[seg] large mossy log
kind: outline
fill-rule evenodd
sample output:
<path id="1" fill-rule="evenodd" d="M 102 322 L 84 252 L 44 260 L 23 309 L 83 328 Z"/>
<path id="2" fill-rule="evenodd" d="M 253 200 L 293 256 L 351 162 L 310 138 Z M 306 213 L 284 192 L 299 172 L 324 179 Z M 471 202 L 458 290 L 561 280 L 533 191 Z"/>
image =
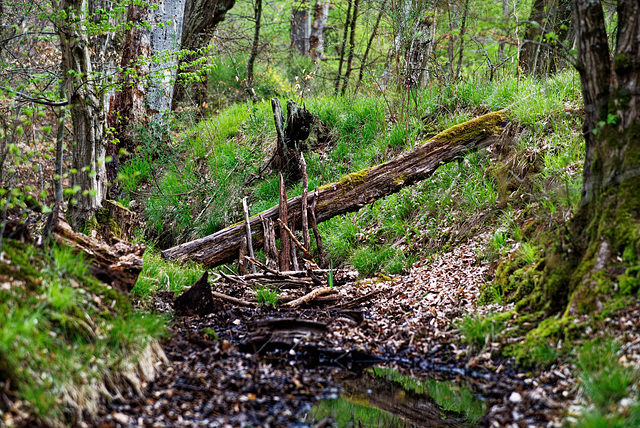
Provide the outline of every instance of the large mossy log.
<path id="1" fill-rule="evenodd" d="M 470 151 L 486 147 L 493 143 L 500 134 L 504 120 L 504 110 L 484 115 L 453 127 L 435 136 L 426 142 L 386 163 L 345 176 L 337 182 L 326 185 L 320 188 L 315 214 L 319 223 L 344 213 L 355 211 L 381 198 L 399 191 L 404 187 L 428 178 L 439 167 Z M 246 234 L 244 222 L 219 231 L 211 235 L 164 250 L 162 254 L 165 258 L 179 260 L 192 260 L 208 266 L 217 266 L 237 259 L 242 241 Z M 258 246 L 263 240 L 263 229 L 260 217 L 274 221 L 279 217 L 279 207 L 276 206 L 250 219 L 253 241 Z M 301 196 L 287 200 L 288 216 L 292 218 L 301 219 Z"/>

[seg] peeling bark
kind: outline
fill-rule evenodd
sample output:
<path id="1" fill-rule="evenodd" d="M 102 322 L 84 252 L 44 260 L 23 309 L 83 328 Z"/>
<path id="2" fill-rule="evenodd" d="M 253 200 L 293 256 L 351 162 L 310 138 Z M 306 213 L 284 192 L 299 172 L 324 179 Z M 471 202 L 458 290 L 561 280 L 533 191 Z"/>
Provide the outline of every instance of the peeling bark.
<path id="1" fill-rule="evenodd" d="M 309 50 L 312 61 L 325 61 L 326 57 L 324 51 L 325 45 L 324 41 L 325 41 L 324 35 L 326 28 L 331 4 L 327 1 L 316 0 L 314 8 L 314 18 L 309 39 Z"/>

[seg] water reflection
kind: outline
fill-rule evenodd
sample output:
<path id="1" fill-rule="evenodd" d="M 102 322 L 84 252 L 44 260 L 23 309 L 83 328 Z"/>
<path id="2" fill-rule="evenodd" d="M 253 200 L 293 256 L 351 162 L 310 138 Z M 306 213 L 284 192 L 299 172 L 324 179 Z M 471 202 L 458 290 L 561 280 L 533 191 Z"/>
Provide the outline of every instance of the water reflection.
<path id="1" fill-rule="evenodd" d="M 324 426 L 347 427 L 472 427 L 477 426 L 485 412 L 484 403 L 466 387 L 455 382 L 430 379 L 419 380 L 402 374 L 393 369 L 376 367 L 368 370 L 359 375 L 352 375 L 342 381 L 340 397 L 324 400 L 312 408 L 304 422 L 312 424 L 324 421 Z"/>

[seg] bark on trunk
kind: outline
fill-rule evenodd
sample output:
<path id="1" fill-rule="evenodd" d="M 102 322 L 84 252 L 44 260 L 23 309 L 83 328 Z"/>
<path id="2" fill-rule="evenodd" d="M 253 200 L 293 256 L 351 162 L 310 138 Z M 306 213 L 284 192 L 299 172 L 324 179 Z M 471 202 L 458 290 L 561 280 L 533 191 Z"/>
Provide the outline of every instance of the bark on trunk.
<path id="1" fill-rule="evenodd" d="M 207 73 L 201 70 L 199 81 L 188 82 L 181 78 L 180 74 L 197 71 L 195 67 L 190 65 L 205 54 L 205 50 L 211 39 L 212 34 L 218 24 L 225 19 L 226 14 L 235 4 L 235 0 L 186 0 L 181 36 L 179 39 L 181 48 L 194 53 L 182 56 L 178 64 L 178 74 L 171 105 L 174 110 L 180 102 L 192 101 L 200 107 L 207 99 Z"/>
<path id="2" fill-rule="evenodd" d="M 66 16 L 57 23 L 62 55 L 62 73 L 65 78 L 65 85 L 68 96 L 73 129 L 73 148 L 72 167 L 78 171 L 71 176 L 71 187 L 79 190 L 73 198 L 78 202 L 69 206 L 69 215 L 73 228 L 79 229 L 101 208 L 106 189 L 106 170 L 104 162 L 106 155 L 106 145 L 104 135 L 106 124 L 103 95 L 96 85 L 90 58 L 90 51 L 84 23 L 86 16 L 86 4 L 84 0 L 63 0 L 59 7 L 66 12 Z"/>
<path id="3" fill-rule="evenodd" d="M 329 15 L 329 11 L 331 6 L 329 2 L 327 1 L 316 0 L 314 8 L 314 18 L 309 39 L 309 50 L 312 61 L 325 61 L 326 59 L 324 51 L 325 45 L 324 40 L 324 35 Z"/>
<path id="4" fill-rule="evenodd" d="M 425 16 L 416 22 L 413 26 L 409 49 L 407 54 L 406 67 L 405 73 L 406 77 L 405 84 L 411 88 L 424 88 L 429 80 L 428 61 L 433 51 L 433 46 L 435 37 L 436 19 L 436 14 L 435 9 L 425 14 Z M 464 35 L 461 30 L 461 37 Z"/>
<path id="5" fill-rule="evenodd" d="M 350 18 L 351 14 L 352 0 L 348 0 L 348 5 L 345 23 L 345 27 L 343 33 L 342 42 L 340 50 L 340 53 L 338 69 L 335 85 L 334 93 L 337 94 L 340 88 L 340 84 L 342 76 L 342 69 L 343 65 L 346 46 L 348 32 L 350 25 Z"/>
<path id="6" fill-rule="evenodd" d="M 394 41 L 387 55 L 387 62 L 382 77 L 382 89 L 389 87 L 393 78 L 403 76 L 401 83 L 411 88 L 416 87 L 424 87 L 429 79 L 427 66 L 428 60 L 432 53 L 435 35 L 436 19 L 436 10 L 434 5 L 430 0 L 418 1 L 415 5 L 412 0 L 403 0 L 401 10 L 398 14 L 398 21 L 394 23 L 396 34 Z"/>
<path id="7" fill-rule="evenodd" d="M 343 80 L 343 84 L 342 88 L 341 93 L 344 97 L 348 85 L 350 76 L 352 71 L 352 67 L 355 50 L 355 39 L 357 19 L 358 17 L 359 0 L 354 0 L 353 9 L 350 26 L 349 53 L 347 59 L 347 68 Z"/>
<path id="8" fill-rule="evenodd" d="M 610 59 L 602 4 L 589 0 L 573 0 L 574 14 L 578 45 L 578 68 L 581 78 L 585 110 L 584 134 L 586 145 L 583 191 L 580 207 L 568 226 L 570 238 L 548 256 L 543 283 L 543 295 L 549 309 L 572 315 L 599 310 L 614 291 L 614 282 L 622 289 L 629 280 L 629 275 L 637 277 L 637 272 L 626 270 L 636 262 L 640 249 L 640 147 L 637 140 L 640 133 L 640 60 L 640 7 L 637 1 L 625 0 L 618 1 L 618 22 L 617 45 L 612 63 Z"/>
<path id="9" fill-rule="evenodd" d="M 315 213 L 318 223 L 348 212 L 356 211 L 380 198 L 399 191 L 404 187 L 429 177 L 438 167 L 471 150 L 475 150 L 490 145 L 501 131 L 504 118 L 503 112 L 494 112 L 453 127 L 437 135 L 427 142 L 404 154 L 388 162 L 369 169 L 347 175 L 337 182 L 323 186 L 318 193 Z M 168 259 L 193 260 L 209 266 L 214 266 L 233 261 L 237 258 L 240 244 L 245 232 L 244 224 L 239 224 L 222 230 L 214 234 L 162 251 L 163 256 Z M 263 242 L 263 233 L 260 218 L 275 220 L 279 215 L 279 208 L 276 206 L 254 217 L 251 221 L 254 242 Z M 289 217 L 301 218 L 301 196 L 287 200 L 287 208 Z"/>
<path id="10" fill-rule="evenodd" d="M 260 33 L 262 9 L 262 0 L 255 0 L 254 9 L 254 18 L 255 22 L 254 29 L 254 35 L 251 52 L 247 65 L 247 82 L 246 91 L 254 103 L 259 101 L 254 89 L 254 64 L 258 53 L 259 47 Z"/>
<path id="11" fill-rule="evenodd" d="M 296 52 L 300 55 L 304 56 L 308 55 L 310 48 L 310 28 L 311 24 L 310 19 L 310 14 L 308 9 L 299 9 L 294 7 L 292 11 L 290 27 L 290 52 Z"/>
<path id="12" fill-rule="evenodd" d="M 544 76 L 552 74 L 563 67 L 566 62 L 564 53 L 561 44 L 571 45 L 574 37 L 571 15 L 571 0 L 534 0 L 529 20 L 529 25 L 526 30 L 520 52 L 519 65 L 524 73 L 532 74 L 538 76 Z M 553 37 L 547 37 L 550 33 Z"/>
<path id="13" fill-rule="evenodd" d="M 300 107 L 296 102 L 291 99 L 287 100 L 287 116 L 284 128 L 282 122 L 282 109 L 278 98 L 272 98 L 272 105 L 278 138 L 276 149 L 273 162 L 274 170 L 279 172 L 283 172 L 288 183 L 297 181 L 303 176 L 300 167 L 300 157 L 303 147 L 303 143 L 309 136 L 312 130 L 315 120 L 315 116 L 308 110 L 304 107 Z"/>

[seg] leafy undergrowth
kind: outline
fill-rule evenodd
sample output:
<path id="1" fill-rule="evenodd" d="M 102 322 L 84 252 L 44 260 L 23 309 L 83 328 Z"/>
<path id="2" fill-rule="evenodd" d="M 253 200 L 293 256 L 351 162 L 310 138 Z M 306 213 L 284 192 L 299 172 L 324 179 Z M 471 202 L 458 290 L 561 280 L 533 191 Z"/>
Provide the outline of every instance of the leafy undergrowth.
<path id="1" fill-rule="evenodd" d="M 12 240 L 4 240 L 0 262 L 0 393 L 10 399 L 0 402 L 0 420 L 9 425 L 36 425 L 40 423 L 57 426 L 69 426 L 82 411 L 96 411 L 100 390 L 112 394 L 117 393 L 119 373 L 134 370 L 141 356 L 152 342 L 166 333 L 163 318 L 133 310 L 128 298 L 92 277 L 87 262 L 67 248 L 55 246 L 45 251 Z M 108 377 L 110 387 L 105 388 L 104 383 Z"/>

